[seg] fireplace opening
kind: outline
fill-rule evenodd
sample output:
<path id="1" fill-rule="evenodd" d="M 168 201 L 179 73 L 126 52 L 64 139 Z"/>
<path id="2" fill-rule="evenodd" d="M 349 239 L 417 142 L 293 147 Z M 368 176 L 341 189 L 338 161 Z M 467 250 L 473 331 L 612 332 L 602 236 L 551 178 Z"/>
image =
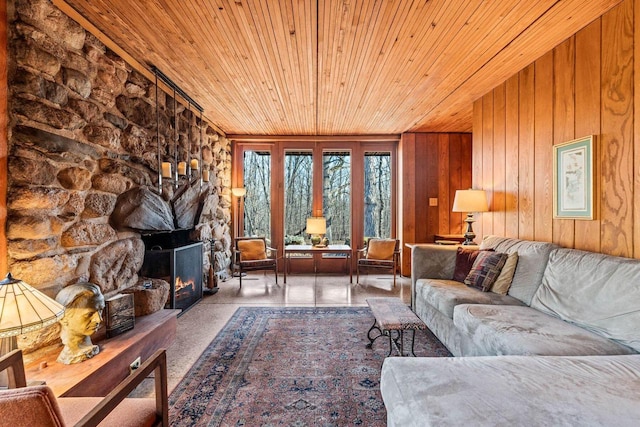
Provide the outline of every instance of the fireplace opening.
<path id="1" fill-rule="evenodd" d="M 165 308 L 176 309 L 181 309 L 183 313 L 201 299 L 203 295 L 203 242 L 198 242 L 185 244 L 183 239 L 172 237 L 160 242 L 157 235 L 145 242 L 146 248 L 144 260 L 141 272 L 142 276 L 162 279 L 170 283 L 170 292 Z M 162 242 L 167 246 L 162 246 Z"/>

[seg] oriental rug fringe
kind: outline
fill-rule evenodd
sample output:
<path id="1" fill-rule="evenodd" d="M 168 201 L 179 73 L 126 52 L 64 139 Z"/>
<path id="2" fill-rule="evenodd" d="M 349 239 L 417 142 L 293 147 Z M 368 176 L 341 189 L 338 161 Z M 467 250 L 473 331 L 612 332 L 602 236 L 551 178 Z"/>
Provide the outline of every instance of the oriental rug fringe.
<path id="1" fill-rule="evenodd" d="M 381 365 L 388 352 L 388 340 L 384 338 L 377 339 L 372 349 L 367 349 L 367 332 L 374 321 L 369 307 L 278 308 L 244 307 L 237 311 L 170 395 L 170 425 L 175 426 L 346 426 L 351 425 L 386 426 L 386 413 L 379 389 Z M 416 332 L 415 353 L 419 356 L 451 356 L 445 347 L 428 330 Z"/>

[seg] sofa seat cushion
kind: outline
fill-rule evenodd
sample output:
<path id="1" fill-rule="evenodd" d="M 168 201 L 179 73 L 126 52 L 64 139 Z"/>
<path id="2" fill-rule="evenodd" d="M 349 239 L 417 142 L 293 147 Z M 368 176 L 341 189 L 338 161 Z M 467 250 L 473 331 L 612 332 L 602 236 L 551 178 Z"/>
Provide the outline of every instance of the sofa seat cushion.
<path id="1" fill-rule="evenodd" d="M 562 425 L 589 426 L 640 426 L 640 355 L 629 356 L 568 357 L 530 356 L 507 356 L 444 358 L 385 358 L 382 368 L 380 389 L 387 412 L 388 426 L 429 426 L 433 425 L 470 426 L 531 426 L 538 425 L 557 426 Z"/>
<path id="2" fill-rule="evenodd" d="M 557 249 L 552 252 L 540 286 L 531 303 L 531 307 L 558 317 L 610 339 L 633 348 L 640 353 L 640 334 L 637 330 L 640 326 L 640 260 L 619 257 L 571 249 Z"/>
<path id="3" fill-rule="evenodd" d="M 454 325 L 468 338 L 469 345 L 462 349 L 463 356 L 518 355 L 615 355 L 635 353 L 632 349 L 584 329 L 529 307 L 517 306 L 501 306 L 466 304 L 455 307 L 453 318 Z"/>
<path id="4" fill-rule="evenodd" d="M 483 292 L 477 289 L 469 287 L 460 282 L 442 279 L 421 279 L 416 282 L 416 299 L 422 299 L 450 319 L 453 319 L 453 315 L 454 307 L 459 304 L 494 304 L 523 305 L 520 301 L 512 297 L 489 292 Z"/>

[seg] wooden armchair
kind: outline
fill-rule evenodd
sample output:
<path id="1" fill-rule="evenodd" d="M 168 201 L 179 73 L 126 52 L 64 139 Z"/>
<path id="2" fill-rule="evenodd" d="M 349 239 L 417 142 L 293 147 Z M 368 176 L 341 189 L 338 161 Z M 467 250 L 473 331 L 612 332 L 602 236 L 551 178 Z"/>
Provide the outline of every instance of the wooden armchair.
<path id="1" fill-rule="evenodd" d="M 365 268 L 392 269 L 393 273 L 393 285 L 395 288 L 396 282 L 396 275 L 400 257 L 399 243 L 399 239 L 388 239 L 370 238 L 363 249 L 358 250 L 357 257 L 357 278 L 356 283 L 359 283 L 360 269 Z"/>
<path id="2" fill-rule="evenodd" d="M 45 385 L 27 386 L 21 350 L 15 350 L 0 358 L 0 371 L 8 370 L 9 389 L 0 390 L 0 424 L 15 427 L 48 426 L 63 426 L 67 425 L 84 426 L 168 426 L 167 370 L 165 349 L 158 351 L 146 361 L 105 397 L 66 397 L 56 398 L 50 388 Z M 148 376 L 155 371 L 155 398 L 126 398 L 130 393 Z"/>
<path id="3" fill-rule="evenodd" d="M 242 286 L 242 279 L 243 273 L 247 271 L 266 270 L 274 270 L 276 284 L 278 283 L 277 268 L 277 249 L 267 246 L 265 237 L 238 237 L 235 241 L 235 263 L 238 267 L 240 279 L 240 289 Z"/>

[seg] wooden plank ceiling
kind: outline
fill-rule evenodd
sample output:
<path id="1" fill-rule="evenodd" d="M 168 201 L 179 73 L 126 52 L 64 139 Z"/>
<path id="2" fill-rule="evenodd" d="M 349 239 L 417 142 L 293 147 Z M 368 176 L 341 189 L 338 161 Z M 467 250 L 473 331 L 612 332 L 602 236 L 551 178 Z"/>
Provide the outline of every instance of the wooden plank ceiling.
<path id="1" fill-rule="evenodd" d="M 147 66 L 154 64 L 204 108 L 206 117 L 228 134 L 257 135 L 349 135 L 394 134 L 410 131 L 455 132 L 471 130 L 472 102 L 617 4 L 619 0 L 280 0 L 67 0 L 68 4 L 136 60 Z"/>

